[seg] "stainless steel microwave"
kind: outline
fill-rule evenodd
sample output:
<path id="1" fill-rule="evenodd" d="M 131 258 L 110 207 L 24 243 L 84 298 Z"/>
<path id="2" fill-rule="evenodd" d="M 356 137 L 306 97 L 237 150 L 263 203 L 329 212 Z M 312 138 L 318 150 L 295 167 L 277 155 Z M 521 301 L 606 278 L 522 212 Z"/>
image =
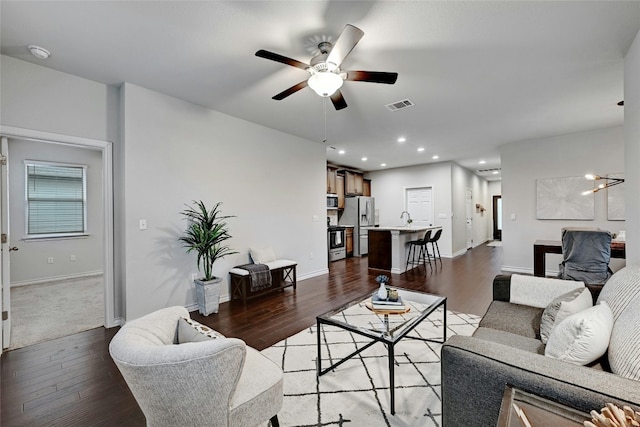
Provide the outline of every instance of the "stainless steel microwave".
<path id="1" fill-rule="evenodd" d="M 334 194 L 327 194 L 327 209 L 338 209 L 338 196 Z"/>

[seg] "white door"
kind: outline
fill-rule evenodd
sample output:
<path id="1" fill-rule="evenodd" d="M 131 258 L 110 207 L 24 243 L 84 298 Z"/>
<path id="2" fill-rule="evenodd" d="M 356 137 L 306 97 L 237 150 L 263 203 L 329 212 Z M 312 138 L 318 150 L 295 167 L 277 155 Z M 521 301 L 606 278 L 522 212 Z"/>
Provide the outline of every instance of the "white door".
<path id="1" fill-rule="evenodd" d="M 2 348 L 8 348 L 10 344 L 11 321 L 10 298 L 10 284 L 9 255 L 10 249 L 8 203 L 8 139 L 2 136 L 0 147 L 0 162 L 1 166 L 0 181 L 0 201 L 1 231 L 2 235 L 0 257 L 0 279 L 2 291 L 2 331 L 1 335 L 2 341 Z"/>
<path id="2" fill-rule="evenodd" d="M 411 225 L 418 226 L 429 226 L 433 225 L 433 212 L 432 191 L 432 187 L 425 187 L 421 188 L 411 188 L 406 190 L 406 209 L 413 221 Z"/>
<path id="3" fill-rule="evenodd" d="M 472 190 L 468 189 L 466 191 L 466 198 L 465 202 L 466 206 L 466 245 L 467 249 L 473 249 L 473 203 Z"/>

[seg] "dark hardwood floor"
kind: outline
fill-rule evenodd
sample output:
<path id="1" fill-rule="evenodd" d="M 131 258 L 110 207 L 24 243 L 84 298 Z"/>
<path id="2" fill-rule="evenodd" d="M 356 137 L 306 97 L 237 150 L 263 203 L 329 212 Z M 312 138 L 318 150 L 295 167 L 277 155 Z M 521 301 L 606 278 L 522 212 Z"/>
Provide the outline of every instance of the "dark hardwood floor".
<path id="1" fill-rule="evenodd" d="M 108 344 L 118 328 L 107 329 L 100 328 L 3 353 L 1 360 L 1 389 L 0 426 L 145 426 L 145 419 L 108 353 Z M 378 287 L 374 279 L 381 271 L 368 270 L 366 258 L 351 258 L 331 263 L 329 274 L 298 282 L 296 292 L 292 288 L 247 302 L 246 306 L 236 301 L 221 304 L 219 313 L 204 317 L 195 312 L 191 314 L 193 318 L 229 336 L 241 338 L 249 345 L 261 350 L 314 324 L 316 316 Z M 403 275 L 390 275 L 392 285 L 446 296 L 448 310 L 482 315 L 491 301 L 493 277 L 501 272 L 502 248 L 482 245 L 454 259 L 445 259 L 432 272 L 428 266 L 426 276 L 422 266 Z"/>

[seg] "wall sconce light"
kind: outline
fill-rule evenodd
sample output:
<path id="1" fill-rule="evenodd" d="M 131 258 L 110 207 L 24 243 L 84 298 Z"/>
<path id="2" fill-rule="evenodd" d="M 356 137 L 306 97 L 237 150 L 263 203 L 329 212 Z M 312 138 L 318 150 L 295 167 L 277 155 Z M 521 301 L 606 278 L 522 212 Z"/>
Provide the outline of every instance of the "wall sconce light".
<path id="1" fill-rule="evenodd" d="M 616 178 L 602 177 L 598 175 L 588 174 L 584 176 L 587 180 L 604 181 L 592 189 L 583 192 L 582 195 L 587 195 L 598 192 L 603 189 L 611 187 L 625 182 L 624 178 Z"/>

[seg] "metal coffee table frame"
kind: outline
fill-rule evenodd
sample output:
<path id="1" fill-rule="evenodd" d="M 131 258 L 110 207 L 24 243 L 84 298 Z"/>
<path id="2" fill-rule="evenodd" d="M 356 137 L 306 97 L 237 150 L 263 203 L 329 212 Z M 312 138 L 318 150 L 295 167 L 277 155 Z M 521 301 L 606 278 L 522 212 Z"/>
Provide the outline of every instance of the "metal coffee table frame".
<path id="1" fill-rule="evenodd" d="M 405 289 L 397 288 L 405 304 L 417 303 L 422 304 L 423 302 L 414 300 L 426 300 L 429 304 L 416 317 L 415 315 L 399 328 L 392 331 L 388 330 L 389 323 L 388 316 L 396 316 L 396 314 L 386 314 L 378 316 L 384 318 L 383 322 L 386 326 L 387 331 L 382 331 L 355 326 L 332 318 L 338 314 L 358 304 L 362 304 L 371 297 L 372 292 L 363 295 L 335 309 L 316 317 L 317 325 L 317 376 L 320 377 L 378 342 L 382 343 L 387 347 L 388 353 L 389 378 L 390 386 L 390 408 L 391 414 L 395 414 L 394 350 L 394 346 L 401 340 L 405 338 L 444 344 L 446 340 L 446 298 L 430 294 Z M 327 368 L 322 369 L 322 353 L 321 330 L 322 325 L 335 326 L 373 340 Z M 413 329 L 431 314 L 439 308 L 443 306 L 443 340 L 427 339 L 408 335 Z M 377 315 L 372 311 L 372 316 Z"/>

